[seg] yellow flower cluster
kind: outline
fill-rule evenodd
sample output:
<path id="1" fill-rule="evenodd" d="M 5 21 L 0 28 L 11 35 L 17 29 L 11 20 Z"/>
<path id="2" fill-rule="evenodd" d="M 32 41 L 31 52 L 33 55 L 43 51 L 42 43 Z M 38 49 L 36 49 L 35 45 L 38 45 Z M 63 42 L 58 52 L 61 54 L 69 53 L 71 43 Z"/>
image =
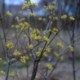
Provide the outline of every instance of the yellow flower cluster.
<path id="1" fill-rule="evenodd" d="M 33 49 L 34 47 L 34 45 L 33 44 L 29 44 L 28 47 L 29 49 Z"/>
<path id="2" fill-rule="evenodd" d="M 62 42 L 58 42 L 57 45 L 59 48 L 64 48 L 64 46 Z"/>
<path id="3" fill-rule="evenodd" d="M 5 71 L 1 70 L 0 73 L 0 74 L 5 75 Z"/>
<path id="4" fill-rule="evenodd" d="M 52 70 L 53 68 L 52 64 L 48 64 L 45 66 L 49 69 L 47 70 Z"/>
<path id="5" fill-rule="evenodd" d="M 0 61 L 2 61 L 2 58 L 0 58 Z"/>
<path id="6" fill-rule="evenodd" d="M 72 16 L 69 17 L 71 21 L 74 21 L 76 19 Z"/>
<path id="7" fill-rule="evenodd" d="M 59 57 L 59 53 L 55 51 L 54 54 L 55 57 Z"/>
<path id="8" fill-rule="evenodd" d="M 6 43 L 6 47 L 10 49 L 14 47 L 14 43 L 10 41 L 7 41 Z"/>
<path id="9" fill-rule="evenodd" d="M 48 42 L 49 40 L 50 39 L 46 36 L 44 36 L 43 39 L 44 42 Z"/>
<path id="10" fill-rule="evenodd" d="M 17 34 L 13 33 L 12 36 L 14 38 L 18 37 L 17 36 Z"/>
<path id="11" fill-rule="evenodd" d="M 58 30 L 57 28 L 54 28 L 50 31 L 54 34 L 57 34 Z"/>
<path id="12" fill-rule="evenodd" d="M 45 6 L 46 10 L 50 10 L 50 11 L 55 9 L 55 6 L 53 5 L 47 5 L 49 6 Z"/>
<path id="13" fill-rule="evenodd" d="M 27 22 L 24 22 L 20 23 L 20 24 L 15 27 L 19 29 L 22 31 L 28 29 L 30 26 L 31 25 Z"/>
<path id="14" fill-rule="evenodd" d="M 23 10 L 27 9 L 31 7 L 31 8 L 34 7 L 32 8 L 36 7 L 36 4 L 34 3 L 29 2 L 25 3 L 22 7 L 22 11 Z"/>
<path id="15" fill-rule="evenodd" d="M 38 20 L 41 21 L 44 19 L 41 17 L 39 17 Z"/>
<path id="16" fill-rule="evenodd" d="M 9 76 L 11 77 L 15 77 L 15 73 L 14 72 L 10 72 Z"/>
<path id="17" fill-rule="evenodd" d="M 48 55 L 47 52 L 44 52 L 43 55 L 45 57 L 49 56 Z"/>
<path id="18" fill-rule="evenodd" d="M 15 49 L 13 55 L 16 56 L 18 56 L 22 53 L 20 51 L 16 49 L 16 51 Z"/>
<path id="19" fill-rule="evenodd" d="M 24 39 L 28 38 L 27 37 L 26 33 L 25 35 L 24 33 L 22 37 L 24 38 L 22 39 Z"/>
<path id="20" fill-rule="evenodd" d="M 30 17 L 34 17 L 36 15 L 34 13 L 30 12 L 29 15 Z"/>
<path id="21" fill-rule="evenodd" d="M 69 48 L 71 52 L 74 52 L 74 46 L 73 48 L 70 44 Z"/>
<path id="22" fill-rule="evenodd" d="M 67 15 L 62 15 L 61 18 L 63 20 L 67 18 Z"/>
<path id="23" fill-rule="evenodd" d="M 40 57 L 41 53 L 41 51 L 37 51 L 36 53 L 37 57 Z"/>
<path id="24" fill-rule="evenodd" d="M 34 29 L 30 34 L 30 36 L 33 40 L 40 41 L 41 40 L 40 31 L 38 29 Z"/>
<path id="25" fill-rule="evenodd" d="M 10 17 L 11 15 L 12 17 L 12 13 L 9 11 L 7 11 L 6 14 L 6 16 Z"/>
<path id="26" fill-rule="evenodd" d="M 27 61 L 28 59 L 29 61 L 29 57 L 25 56 L 21 56 L 20 60 L 22 63 L 26 63 Z"/>
<path id="27" fill-rule="evenodd" d="M 50 51 L 51 53 L 51 49 L 48 45 L 48 47 L 46 47 L 45 51 L 49 53 Z"/>

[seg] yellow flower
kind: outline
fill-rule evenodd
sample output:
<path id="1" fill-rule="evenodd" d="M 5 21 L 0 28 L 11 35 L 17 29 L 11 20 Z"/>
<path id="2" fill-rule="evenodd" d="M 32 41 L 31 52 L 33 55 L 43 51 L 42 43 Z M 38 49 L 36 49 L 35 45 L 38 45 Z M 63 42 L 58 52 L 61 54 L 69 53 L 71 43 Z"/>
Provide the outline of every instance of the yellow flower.
<path id="1" fill-rule="evenodd" d="M 28 47 L 29 49 L 33 49 L 34 47 L 33 43 L 32 45 L 31 43 Z"/>
<path id="2" fill-rule="evenodd" d="M 33 29 L 31 33 L 30 32 L 30 37 L 35 40 L 38 41 L 41 39 L 40 32 L 38 29 Z"/>
<path id="3" fill-rule="evenodd" d="M 33 40 L 35 38 L 36 34 L 30 33 L 30 36 Z"/>
<path id="4" fill-rule="evenodd" d="M 58 32 L 58 29 L 56 28 L 54 28 L 50 31 L 55 34 Z"/>
<path id="5" fill-rule="evenodd" d="M 14 28 L 19 29 L 21 27 L 19 25 L 15 25 Z"/>
<path id="6" fill-rule="evenodd" d="M 44 19 L 41 17 L 39 17 L 38 20 L 41 21 Z"/>
<path id="7" fill-rule="evenodd" d="M 30 17 L 34 17 L 36 15 L 34 13 L 30 12 L 29 15 Z"/>
<path id="8" fill-rule="evenodd" d="M 57 45 L 59 48 L 64 48 L 64 44 L 63 46 L 62 42 L 58 42 Z"/>
<path id="9" fill-rule="evenodd" d="M 52 64 L 47 64 L 46 67 L 50 70 L 54 69 L 53 68 Z"/>
<path id="10" fill-rule="evenodd" d="M 55 57 L 59 57 L 59 53 L 55 51 L 54 54 Z"/>
<path id="11" fill-rule="evenodd" d="M 30 26 L 31 25 L 27 22 L 22 22 L 18 25 L 20 26 L 18 27 L 21 31 L 24 30 L 28 29 Z"/>
<path id="12" fill-rule="evenodd" d="M 13 33 L 12 36 L 14 38 L 18 37 L 17 36 L 17 34 Z"/>
<path id="13" fill-rule="evenodd" d="M 30 7 L 31 3 L 29 2 L 27 3 L 26 3 L 22 6 L 22 10 L 24 10 Z"/>
<path id="14" fill-rule="evenodd" d="M 46 57 L 48 56 L 47 52 L 44 52 L 43 56 L 44 54 L 44 57 Z"/>
<path id="15" fill-rule="evenodd" d="M 26 39 L 27 37 L 27 35 L 25 34 L 23 34 L 23 38 Z"/>
<path id="16" fill-rule="evenodd" d="M 0 72 L 0 74 L 5 75 L 5 73 L 2 69 Z"/>
<path id="17" fill-rule="evenodd" d="M 36 36 L 35 35 L 34 40 L 39 41 L 41 40 L 41 36 Z"/>
<path id="18" fill-rule="evenodd" d="M 32 33 L 38 35 L 40 35 L 40 33 L 39 29 L 35 28 L 37 29 L 33 29 Z"/>
<path id="19" fill-rule="evenodd" d="M 6 42 L 6 47 L 10 49 L 14 47 L 14 46 L 13 42 L 9 41 Z"/>
<path id="20" fill-rule="evenodd" d="M 61 19 L 66 19 L 67 17 L 67 15 L 63 15 L 62 14 Z"/>
<path id="21" fill-rule="evenodd" d="M 69 48 L 71 52 L 74 52 L 74 46 L 73 48 L 70 44 Z"/>
<path id="22" fill-rule="evenodd" d="M 41 53 L 41 51 L 37 51 L 36 53 L 37 57 L 40 57 Z"/>
<path id="23" fill-rule="evenodd" d="M 45 6 L 46 10 L 50 10 L 50 11 L 55 9 L 55 6 L 53 5 L 47 5 L 49 6 Z"/>
<path id="24" fill-rule="evenodd" d="M 44 35 L 43 40 L 44 42 L 48 42 L 49 40 L 49 38 L 45 36 Z"/>
<path id="25" fill-rule="evenodd" d="M 12 15 L 10 11 L 7 11 L 6 14 L 6 16 L 11 17 L 9 16 L 13 16 Z"/>
<path id="26" fill-rule="evenodd" d="M 22 63 L 26 63 L 26 61 L 30 58 L 26 56 L 21 56 L 20 60 Z"/>
<path id="27" fill-rule="evenodd" d="M 72 16 L 70 16 L 70 20 L 73 21 L 76 19 Z"/>
<path id="28" fill-rule="evenodd" d="M 22 6 L 22 10 L 28 9 L 28 8 L 32 7 L 36 7 L 36 5 L 37 4 L 28 2 L 26 3 Z"/>
<path id="29" fill-rule="evenodd" d="M 10 72 L 9 76 L 11 77 L 15 77 L 15 73 L 14 72 Z"/>
<path id="30" fill-rule="evenodd" d="M 4 59 L 0 58 L 0 62 L 1 61 Z"/>
<path id="31" fill-rule="evenodd" d="M 29 23 L 25 21 L 26 22 L 21 22 L 17 25 L 15 25 L 15 27 L 13 28 L 15 28 L 22 31 L 27 29 L 31 26 L 30 25 Z"/>
<path id="32" fill-rule="evenodd" d="M 13 55 L 18 56 L 22 53 L 20 51 L 16 49 L 13 54 Z"/>
<path id="33" fill-rule="evenodd" d="M 50 53 L 48 52 L 51 52 L 51 48 L 49 47 L 50 46 L 46 47 L 45 51 L 46 49 L 46 52 Z"/>

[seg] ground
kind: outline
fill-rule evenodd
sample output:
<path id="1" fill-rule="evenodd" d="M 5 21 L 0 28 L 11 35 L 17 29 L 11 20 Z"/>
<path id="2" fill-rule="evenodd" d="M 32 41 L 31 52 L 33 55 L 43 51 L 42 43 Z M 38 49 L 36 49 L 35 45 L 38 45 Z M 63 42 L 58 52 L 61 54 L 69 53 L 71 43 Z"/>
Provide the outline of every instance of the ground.
<path id="1" fill-rule="evenodd" d="M 53 75 L 57 80 L 73 80 L 73 76 L 72 76 L 72 64 L 71 63 L 61 63 L 61 64 L 58 64 L 57 69 L 54 71 Z M 17 70 L 17 77 L 14 80 L 27 80 L 25 79 L 27 74 L 26 74 L 26 68 L 23 68 L 19 70 L 19 69 Z M 76 80 L 80 80 L 80 70 L 77 70 L 77 72 L 76 72 Z M 5 78 L 4 76 L 0 75 L 0 80 L 4 80 Z M 76 64 L 76 69 L 79 68 L 80 65 L 78 63 Z M 9 78 L 9 80 L 13 80 L 13 78 Z M 24 77 L 22 78 L 22 77 Z M 30 74 L 30 73 L 29 73 Z M 23 78 L 24 78 L 24 79 Z"/>

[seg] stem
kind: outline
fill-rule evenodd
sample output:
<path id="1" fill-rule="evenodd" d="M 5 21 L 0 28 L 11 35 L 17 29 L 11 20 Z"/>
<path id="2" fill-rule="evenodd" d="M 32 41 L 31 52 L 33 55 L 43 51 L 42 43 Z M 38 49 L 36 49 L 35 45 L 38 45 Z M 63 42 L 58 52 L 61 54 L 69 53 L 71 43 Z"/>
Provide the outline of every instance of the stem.
<path id="1" fill-rule="evenodd" d="M 38 67 L 39 62 L 37 61 L 35 62 L 34 60 L 34 65 L 32 75 L 31 80 L 34 80 L 36 76 Z"/>
<path id="2" fill-rule="evenodd" d="M 72 51 L 72 62 L 73 74 L 73 80 L 76 80 L 76 76 L 75 67 L 75 53 L 76 52 Z M 74 32 L 75 28 L 73 24 L 72 32 L 71 43 L 71 44 L 74 50 L 74 36 L 75 38 Z"/>
<path id="3" fill-rule="evenodd" d="M 72 54 L 72 61 L 73 73 L 73 80 L 76 80 L 76 76 L 75 67 L 75 55 L 73 51 Z"/>
<path id="4" fill-rule="evenodd" d="M 9 74 L 10 67 L 10 63 L 8 61 L 7 73 L 6 71 L 6 76 L 5 80 L 8 80 Z"/>

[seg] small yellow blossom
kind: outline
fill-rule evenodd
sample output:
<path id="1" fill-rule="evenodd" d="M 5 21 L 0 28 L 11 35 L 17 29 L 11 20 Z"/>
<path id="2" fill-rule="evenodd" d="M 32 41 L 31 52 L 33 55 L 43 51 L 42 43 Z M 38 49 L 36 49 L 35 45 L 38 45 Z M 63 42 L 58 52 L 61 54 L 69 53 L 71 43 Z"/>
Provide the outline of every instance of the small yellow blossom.
<path id="1" fill-rule="evenodd" d="M 13 54 L 13 55 L 18 56 L 22 53 L 20 51 L 16 49 Z"/>
<path id="2" fill-rule="evenodd" d="M 45 51 L 49 53 L 50 51 L 51 53 L 51 49 L 48 45 L 48 47 L 46 47 Z"/>
<path id="3" fill-rule="evenodd" d="M 14 28 L 19 29 L 20 29 L 20 26 L 19 25 L 15 25 Z"/>
<path id="4" fill-rule="evenodd" d="M 40 57 L 41 53 L 41 51 L 37 51 L 36 53 L 37 57 Z"/>
<path id="5" fill-rule="evenodd" d="M 35 35 L 34 40 L 39 41 L 41 40 L 41 36 L 36 36 Z"/>
<path id="6" fill-rule="evenodd" d="M 52 64 L 47 64 L 46 67 L 50 70 L 54 69 L 53 68 Z"/>
<path id="7" fill-rule="evenodd" d="M 53 5 L 47 5 L 49 6 L 45 6 L 46 10 L 50 10 L 51 11 L 55 9 L 55 6 Z"/>
<path id="8" fill-rule="evenodd" d="M 62 42 L 58 42 L 57 45 L 59 48 L 64 48 L 64 46 Z"/>
<path id="9" fill-rule="evenodd" d="M 29 15 L 30 17 L 34 17 L 36 15 L 34 13 L 30 12 Z"/>
<path id="10" fill-rule="evenodd" d="M 74 52 L 74 46 L 73 48 L 70 44 L 69 48 L 71 52 Z"/>
<path id="11" fill-rule="evenodd" d="M 55 51 L 54 54 L 55 57 L 59 57 L 59 53 Z"/>
<path id="12" fill-rule="evenodd" d="M 48 42 L 49 40 L 49 38 L 45 36 L 44 35 L 43 40 L 44 42 Z"/>
<path id="13" fill-rule="evenodd" d="M 29 2 L 25 3 L 22 7 L 22 11 L 23 10 L 27 9 L 31 7 L 35 7 L 38 6 L 34 3 Z"/>
<path id="14" fill-rule="evenodd" d="M 51 31 L 52 33 L 57 34 L 58 30 L 57 28 L 53 28 Z"/>
<path id="15" fill-rule="evenodd" d="M 35 39 L 36 34 L 30 33 L 30 35 L 31 39 Z"/>
<path id="16" fill-rule="evenodd" d="M 41 21 L 44 19 L 41 17 L 39 17 L 38 20 Z"/>
<path id="17" fill-rule="evenodd" d="M 67 17 L 67 15 L 63 15 L 62 14 L 61 19 L 66 19 Z"/>
<path id="18" fill-rule="evenodd" d="M 26 39 L 27 37 L 27 35 L 25 34 L 23 34 L 23 38 Z"/>
<path id="19" fill-rule="evenodd" d="M 15 28 L 22 31 L 25 30 L 27 30 L 30 26 L 30 25 L 26 20 L 25 22 L 21 22 L 17 25 L 14 26 L 14 28 Z"/>
<path id="20" fill-rule="evenodd" d="M 31 49 L 35 48 L 34 47 L 34 45 L 33 44 L 29 44 L 28 48 Z"/>
<path id="21" fill-rule="evenodd" d="M 20 60 L 22 63 L 26 63 L 26 61 L 30 58 L 26 56 L 21 56 Z"/>
<path id="22" fill-rule="evenodd" d="M 33 34 L 34 35 L 33 38 L 36 34 L 36 36 L 40 35 L 40 33 L 39 29 L 33 29 L 31 33 L 31 36 Z"/>
<path id="23" fill-rule="evenodd" d="M 30 26 L 31 25 L 27 22 L 23 22 L 19 24 L 19 29 L 21 30 L 25 30 L 29 28 Z"/>
<path id="24" fill-rule="evenodd" d="M 6 16 L 10 17 L 11 15 L 12 17 L 12 13 L 9 11 L 7 11 L 6 14 Z"/>
<path id="25" fill-rule="evenodd" d="M 44 54 L 44 57 L 46 57 L 48 56 L 47 52 L 44 52 L 43 56 Z"/>
<path id="26" fill-rule="evenodd" d="M 1 70 L 0 73 L 0 74 L 5 75 L 5 71 Z"/>
<path id="27" fill-rule="evenodd" d="M 17 36 L 17 34 L 13 33 L 12 36 L 14 38 L 18 37 Z"/>
<path id="28" fill-rule="evenodd" d="M 14 47 L 14 43 L 10 41 L 7 41 L 6 43 L 6 47 L 10 49 Z"/>
<path id="29" fill-rule="evenodd" d="M 14 72 L 10 72 L 9 76 L 11 77 L 15 77 L 15 73 Z"/>
<path id="30" fill-rule="evenodd" d="M 1 61 L 4 59 L 0 58 L 0 62 Z"/>
<path id="31" fill-rule="evenodd" d="M 73 21 L 76 19 L 72 16 L 70 16 L 70 20 Z"/>
<path id="32" fill-rule="evenodd" d="M 31 39 L 33 39 L 37 41 L 40 41 L 41 37 L 40 35 L 40 31 L 37 29 L 33 29 L 31 33 L 30 34 Z"/>

